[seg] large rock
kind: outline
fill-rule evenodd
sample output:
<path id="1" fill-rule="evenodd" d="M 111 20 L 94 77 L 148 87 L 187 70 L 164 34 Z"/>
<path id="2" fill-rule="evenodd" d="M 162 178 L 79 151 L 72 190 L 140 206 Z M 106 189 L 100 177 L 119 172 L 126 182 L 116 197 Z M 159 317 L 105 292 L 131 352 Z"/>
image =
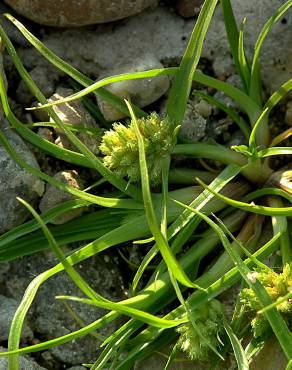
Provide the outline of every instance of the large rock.
<path id="1" fill-rule="evenodd" d="M 17 165 L 2 146 L 0 146 L 0 233 L 2 233 L 13 227 L 22 223 L 27 217 L 29 213 L 25 207 L 15 198 L 17 197 L 22 198 L 28 202 L 33 204 L 44 191 L 44 186 L 43 182 L 22 168 Z M 28 164 L 36 168 L 39 168 L 38 164 L 34 156 L 26 145 L 18 135 L 10 129 L 2 121 L 2 126 L 3 132 L 14 149 L 22 159 Z"/>
<path id="2" fill-rule="evenodd" d="M 40 24 L 58 27 L 75 27 L 92 24 L 109 22 L 124 18 L 135 14 L 152 5 L 157 3 L 157 0 L 109 0 L 65 0 L 61 1 L 57 0 L 48 0 L 44 2 L 43 0 L 6 0 L 4 1 L 20 14 Z"/>
<path id="3" fill-rule="evenodd" d="M 170 84 L 168 76 L 159 76 L 159 77 L 131 80 L 127 80 L 119 82 L 106 86 L 106 89 L 123 99 L 128 99 L 134 104 L 140 107 L 144 107 L 154 102 L 167 92 Z M 147 70 L 163 68 L 163 65 L 153 55 L 147 55 L 142 58 L 135 59 L 128 65 L 120 65 L 107 72 L 107 76 L 111 76 L 126 73 L 142 72 Z M 100 109 L 107 121 L 114 121 L 125 117 L 125 114 L 115 109 L 108 103 L 104 101 L 99 97 L 96 98 Z M 99 77 L 106 77 L 105 75 Z"/>
<path id="4" fill-rule="evenodd" d="M 290 9 L 279 23 L 273 27 L 266 40 L 261 54 L 262 76 L 265 84 L 270 94 L 280 87 L 280 85 L 291 78 L 292 70 L 292 29 L 291 25 L 292 19 L 292 11 Z M 283 0 L 264 0 L 260 1 L 248 0 L 233 0 L 232 4 L 236 18 L 239 23 L 246 17 L 247 21 L 245 29 L 244 44 L 250 56 L 254 49 L 255 42 L 264 24 L 275 12 L 284 3 Z M 221 8 L 219 6 L 213 18 L 210 28 L 207 35 L 202 56 L 212 60 L 215 73 L 219 76 L 232 74 L 235 70 L 227 40 Z"/>

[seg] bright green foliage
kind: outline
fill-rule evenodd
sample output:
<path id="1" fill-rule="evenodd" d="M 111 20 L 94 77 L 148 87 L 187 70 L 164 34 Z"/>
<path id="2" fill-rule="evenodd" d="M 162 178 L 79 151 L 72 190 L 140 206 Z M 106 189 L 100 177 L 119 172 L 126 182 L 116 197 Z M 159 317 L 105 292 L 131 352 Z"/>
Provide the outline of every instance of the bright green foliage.
<path id="1" fill-rule="evenodd" d="M 139 155 L 138 140 L 135 133 L 133 121 L 129 122 L 128 126 L 118 123 L 113 124 L 113 129 L 105 132 L 100 147 L 101 152 L 105 155 L 104 159 L 104 164 L 110 169 L 122 178 L 127 177 L 130 182 L 140 182 L 140 174 Z M 147 164 L 151 184 L 157 184 L 161 181 L 162 161 L 162 157 L 170 154 L 173 146 L 172 126 L 167 119 L 161 119 L 157 113 L 152 113 L 146 118 L 141 118 L 137 119 L 138 126 L 144 141 Z"/>
<path id="2" fill-rule="evenodd" d="M 207 360 L 211 352 L 211 348 L 218 348 L 220 345 L 219 336 L 224 330 L 224 312 L 221 303 L 217 300 L 214 299 L 196 309 L 192 314 L 193 314 L 196 326 L 194 327 L 191 322 L 181 325 L 176 331 L 181 334 L 177 345 L 193 360 Z"/>
<path id="3" fill-rule="evenodd" d="M 292 286 L 292 264 L 286 264 L 282 273 L 277 273 L 272 270 L 264 270 L 254 273 L 253 277 L 259 281 L 263 285 L 270 296 L 273 302 L 276 302 L 277 300 L 291 292 Z M 240 299 L 245 309 L 256 315 L 251 323 L 254 335 L 256 337 L 263 335 L 269 327 L 269 325 L 263 314 L 256 312 L 262 309 L 259 301 L 253 290 L 249 288 L 244 288 L 240 294 Z M 292 323 L 291 317 L 292 309 L 292 304 L 289 299 L 277 303 L 277 310 L 282 313 L 284 318 L 288 324 Z"/>

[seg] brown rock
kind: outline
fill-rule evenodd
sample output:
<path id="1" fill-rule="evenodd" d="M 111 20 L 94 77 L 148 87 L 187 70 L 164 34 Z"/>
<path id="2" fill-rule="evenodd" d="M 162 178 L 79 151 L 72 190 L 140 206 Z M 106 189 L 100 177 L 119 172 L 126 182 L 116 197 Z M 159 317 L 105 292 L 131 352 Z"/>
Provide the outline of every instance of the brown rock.
<path id="1" fill-rule="evenodd" d="M 74 196 L 60 189 L 56 188 L 52 185 L 48 184 L 46 187 L 46 191 L 39 205 L 39 207 L 42 213 L 46 212 L 53 207 L 61 203 L 66 201 L 73 200 Z M 68 186 L 72 187 L 79 190 L 83 189 L 83 184 L 75 170 L 65 170 L 67 171 L 62 171 L 55 174 L 54 178 Z M 84 207 L 80 208 L 77 208 L 67 212 L 59 216 L 52 220 L 51 219 L 51 223 L 57 225 L 62 224 L 71 220 L 81 215 L 84 211 Z"/>
<path id="2" fill-rule="evenodd" d="M 193 17 L 198 15 L 202 4 L 203 4 L 204 1 L 202 0 L 179 0 L 176 7 L 177 11 L 182 17 L 187 18 Z"/>
<path id="3" fill-rule="evenodd" d="M 287 360 L 277 340 L 273 337 L 265 343 L 264 347 L 260 351 L 253 359 L 250 365 L 250 370 L 258 370 L 262 369 L 265 370 L 285 370 L 287 365 Z"/>
<path id="4" fill-rule="evenodd" d="M 93 118 L 85 108 L 80 100 L 76 100 L 71 102 L 63 104 L 52 106 L 55 112 L 64 124 L 70 124 L 78 127 L 97 130 L 100 128 L 95 122 Z M 98 131 L 96 135 L 91 135 L 86 132 L 78 131 L 76 135 L 93 153 L 98 154 L 99 152 L 98 145 L 99 147 L 99 140 Z M 71 150 L 76 150 L 75 146 L 71 143 L 62 130 L 56 128 L 55 131 L 58 136 L 55 143 L 59 145 L 64 148 Z M 56 92 L 49 100 L 54 101 L 67 97 L 73 94 L 74 90 L 67 88 L 59 87 Z M 52 123 L 54 121 L 51 119 Z"/>
<path id="5" fill-rule="evenodd" d="M 98 23 L 104 23 L 128 17 L 140 12 L 150 6 L 157 3 L 157 0 L 99 0 L 45 0 L 5 0 L 5 2 L 13 8 L 18 13 L 34 21 L 43 25 L 47 25 L 57 27 L 75 27 Z"/>

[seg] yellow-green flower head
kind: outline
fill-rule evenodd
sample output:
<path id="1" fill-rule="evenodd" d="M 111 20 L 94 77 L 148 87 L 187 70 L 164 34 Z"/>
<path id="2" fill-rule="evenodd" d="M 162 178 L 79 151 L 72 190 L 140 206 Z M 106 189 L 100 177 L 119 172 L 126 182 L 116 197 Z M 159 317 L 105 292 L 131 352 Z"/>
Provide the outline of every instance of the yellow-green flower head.
<path id="1" fill-rule="evenodd" d="M 201 306 L 193 312 L 193 316 L 196 326 L 194 327 L 191 322 L 181 325 L 176 331 L 181 334 L 177 344 L 183 352 L 184 351 L 192 360 L 199 360 L 203 361 L 208 360 L 211 351 L 212 351 L 210 347 L 217 348 L 220 346 L 219 335 L 223 332 L 224 328 L 223 324 L 224 318 L 224 314 L 221 303 L 216 300 L 211 300 L 208 304 Z"/>
<path id="2" fill-rule="evenodd" d="M 257 280 L 259 280 L 270 296 L 273 302 L 275 302 L 282 297 L 288 294 L 292 289 L 292 264 L 286 264 L 282 273 L 277 273 L 272 270 L 267 270 L 259 271 L 256 276 Z M 262 336 L 269 327 L 269 324 L 263 315 L 256 312 L 263 308 L 262 307 L 255 294 L 251 288 L 244 288 L 240 294 L 240 300 L 245 310 L 256 316 L 254 318 L 251 323 L 254 335 L 256 337 Z M 292 312 L 292 304 L 291 300 L 285 300 L 276 306 L 277 310 L 282 313 L 284 318 L 288 324 L 292 325 L 292 320 L 291 316 Z"/>
<path id="3" fill-rule="evenodd" d="M 138 141 L 136 136 L 133 122 L 131 120 L 127 127 L 120 123 L 114 123 L 112 130 L 106 131 L 102 138 L 100 150 L 104 156 L 103 160 L 105 165 L 119 176 L 123 178 L 127 177 L 130 182 L 140 182 L 140 176 L 139 156 Z M 173 145 L 172 127 L 167 119 L 161 119 L 157 113 L 151 113 L 151 115 L 145 118 L 140 118 L 136 120 L 144 140 L 146 158 L 150 181 L 154 185 L 160 183 L 161 179 L 161 158 L 171 152 Z"/>

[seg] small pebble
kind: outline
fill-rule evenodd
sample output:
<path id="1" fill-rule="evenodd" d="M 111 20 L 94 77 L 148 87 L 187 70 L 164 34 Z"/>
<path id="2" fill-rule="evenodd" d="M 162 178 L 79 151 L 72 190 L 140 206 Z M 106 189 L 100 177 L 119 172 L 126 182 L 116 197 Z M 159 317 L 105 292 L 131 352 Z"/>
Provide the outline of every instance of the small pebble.
<path id="1" fill-rule="evenodd" d="M 169 87 L 170 83 L 168 76 L 162 76 L 158 77 L 123 81 L 112 84 L 105 87 L 108 90 L 123 99 L 130 99 L 132 103 L 142 108 L 154 102 L 166 93 Z M 162 68 L 164 66 L 151 54 L 139 59 L 133 60 L 131 64 L 126 66 L 119 66 L 112 70 L 108 71 L 107 76 L 117 75 L 117 74 L 143 71 Z M 99 97 L 97 97 L 97 102 L 102 113 L 107 121 L 115 121 L 125 117 L 126 115 L 114 108 L 108 103 L 103 100 Z M 106 77 L 104 74 L 102 78 Z"/>
<path id="2" fill-rule="evenodd" d="M 60 203 L 74 199 L 74 196 L 49 184 L 47 184 L 45 193 L 40 203 L 39 207 L 42 213 L 46 212 L 53 207 Z M 77 171 L 73 170 L 69 171 L 62 171 L 55 174 L 54 178 L 71 187 L 78 189 L 82 189 L 83 185 L 78 175 Z M 56 225 L 65 223 L 77 217 L 83 213 L 84 207 L 78 208 L 65 213 L 52 220 L 51 223 L 56 224 Z"/>
<path id="3" fill-rule="evenodd" d="M 205 0 L 179 0 L 177 4 L 176 9 L 179 15 L 185 18 L 188 18 L 196 16 L 199 14 L 201 7 L 204 1 Z"/>
<path id="4" fill-rule="evenodd" d="M 55 112 L 64 124 L 79 126 L 90 129 L 97 129 L 99 128 L 95 121 L 83 105 L 80 100 L 76 100 L 71 102 L 57 105 L 53 106 Z M 74 132 L 79 139 L 94 153 L 97 154 L 99 153 L 98 145 L 99 147 L 99 136 L 95 133 L 91 135 L 90 133 L 79 131 L 78 133 Z M 55 129 L 56 133 L 59 135 L 55 143 L 61 146 L 70 150 L 76 150 L 75 146 L 71 143 L 67 137 L 61 129 Z M 54 101 L 70 96 L 75 92 L 71 89 L 59 87 L 56 92 L 49 100 Z M 50 121 L 54 121 L 51 118 Z"/>

